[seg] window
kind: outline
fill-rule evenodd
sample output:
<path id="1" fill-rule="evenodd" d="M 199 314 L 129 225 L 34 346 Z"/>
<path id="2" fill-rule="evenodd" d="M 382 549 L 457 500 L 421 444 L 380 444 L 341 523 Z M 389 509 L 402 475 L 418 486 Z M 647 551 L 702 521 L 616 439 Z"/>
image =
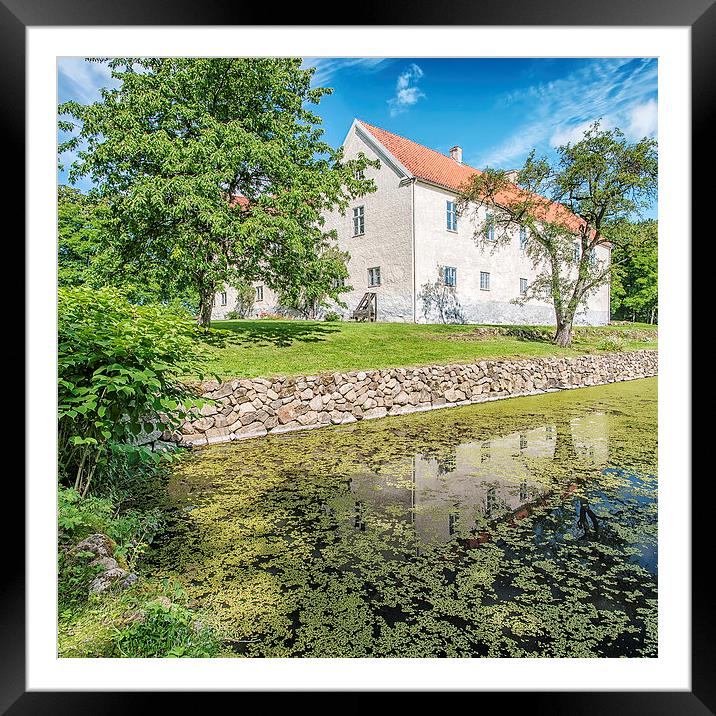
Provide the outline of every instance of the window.
<path id="1" fill-rule="evenodd" d="M 519 232 L 520 251 L 526 251 L 527 239 L 527 227 L 521 226 Z"/>
<path id="2" fill-rule="evenodd" d="M 520 295 L 526 295 L 528 286 L 528 282 L 526 278 L 520 278 Z"/>
<path id="3" fill-rule="evenodd" d="M 454 535 L 458 529 L 458 523 L 459 515 L 451 512 L 448 516 L 448 527 L 450 536 Z"/>
<path id="4" fill-rule="evenodd" d="M 365 222 L 364 221 L 364 206 L 360 206 L 353 209 L 353 235 L 355 236 L 364 235 Z"/>
<path id="5" fill-rule="evenodd" d="M 520 450 L 523 450 L 527 448 L 527 436 L 523 434 L 520 434 L 519 439 L 519 444 Z"/>
<path id="6" fill-rule="evenodd" d="M 446 208 L 447 230 L 457 232 L 457 213 L 454 201 L 446 201 Z"/>
<path id="7" fill-rule="evenodd" d="M 362 180 L 365 178 L 364 171 L 360 169 L 354 171 L 354 179 L 357 180 Z"/>
<path id="8" fill-rule="evenodd" d="M 595 266 L 597 262 L 596 251 L 595 247 L 589 250 L 589 262 L 591 266 Z"/>
<path id="9" fill-rule="evenodd" d="M 332 283 L 333 284 L 333 288 L 341 288 L 346 286 L 346 278 L 344 277 L 338 277 L 340 278 L 335 278 Z"/>
<path id="10" fill-rule="evenodd" d="M 257 286 L 256 289 L 256 300 L 259 301 L 263 301 L 264 295 L 264 287 L 262 286 Z"/>
<path id="11" fill-rule="evenodd" d="M 487 489 L 486 495 L 485 508 L 485 512 L 486 516 L 490 516 L 495 510 L 497 506 L 496 487 L 491 487 Z"/>
<path id="12" fill-rule="evenodd" d="M 575 263 L 579 262 L 581 250 L 580 248 L 580 244 L 577 242 L 575 242 L 573 248 L 573 259 Z"/>
<path id="13" fill-rule="evenodd" d="M 480 272 L 480 290 L 490 290 L 490 272 Z"/>
<path id="14" fill-rule="evenodd" d="M 222 306 L 226 306 L 227 304 L 227 293 L 225 292 L 221 292 L 221 304 Z"/>
<path id="15" fill-rule="evenodd" d="M 449 267 L 445 266 L 443 270 L 443 277 L 445 286 L 454 287 L 456 286 L 456 267 Z"/>
<path id="16" fill-rule="evenodd" d="M 486 217 L 486 236 L 487 240 L 491 241 L 495 241 L 495 230 L 494 219 L 493 214 L 487 212 Z"/>
<path id="17" fill-rule="evenodd" d="M 529 496 L 528 492 L 528 488 L 527 481 L 523 479 L 520 481 L 519 488 L 519 500 L 521 504 L 527 501 Z"/>
<path id="18" fill-rule="evenodd" d="M 378 286 L 381 284 L 380 267 L 374 267 L 368 269 L 368 286 Z"/>

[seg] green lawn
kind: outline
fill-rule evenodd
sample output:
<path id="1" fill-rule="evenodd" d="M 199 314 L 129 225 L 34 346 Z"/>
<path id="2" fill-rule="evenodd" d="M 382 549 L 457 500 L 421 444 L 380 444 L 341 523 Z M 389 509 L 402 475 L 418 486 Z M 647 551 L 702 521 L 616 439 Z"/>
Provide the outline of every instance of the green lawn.
<path id="1" fill-rule="evenodd" d="M 471 325 L 418 325 L 414 324 L 334 322 L 264 319 L 214 322 L 213 327 L 231 331 L 231 339 L 224 347 L 212 347 L 213 359 L 209 368 L 223 378 L 308 374 L 313 375 L 324 372 L 425 365 L 432 363 L 466 363 L 487 358 L 553 355 L 573 355 L 603 350 L 657 348 L 657 327 L 644 324 L 633 324 L 594 328 L 576 328 L 572 348 L 561 349 L 551 344 L 549 338 L 553 329 L 546 327 L 501 327 L 496 330 L 509 333 L 494 335 L 475 335 L 475 330 L 491 333 L 496 328 Z M 620 345 L 608 342 L 619 336 Z"/>

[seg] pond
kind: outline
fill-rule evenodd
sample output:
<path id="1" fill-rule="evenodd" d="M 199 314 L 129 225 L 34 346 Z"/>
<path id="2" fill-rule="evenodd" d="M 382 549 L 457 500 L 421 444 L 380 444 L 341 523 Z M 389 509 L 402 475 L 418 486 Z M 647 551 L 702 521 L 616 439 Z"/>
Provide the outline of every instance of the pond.
<path id="1" fill-rule="evenodd" d="M 212 446 L 189 454 L 179 464 L 168 485 L 169 521 L 149 557 L 151 571 L 179 579 L 195 606 L 209 614 L 232 655 L 250 657 L 657 657 L 657 378 L 600 386 Z"/>

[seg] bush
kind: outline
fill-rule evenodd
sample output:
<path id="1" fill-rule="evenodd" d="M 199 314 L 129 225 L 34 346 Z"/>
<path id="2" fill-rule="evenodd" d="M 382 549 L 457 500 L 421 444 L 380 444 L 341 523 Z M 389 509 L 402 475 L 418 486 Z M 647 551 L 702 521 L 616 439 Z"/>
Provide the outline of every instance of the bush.
<path id="1" fill-rule="evenodd" d="M 166 599 L 160 598 L 145 604 L 143 618 L 118 631 L 115 641 L 121 657 L 143 658 L 150 657 L 211 657 L 216 655 L 219 644 L 209 629 L 196 622 L 194 612 L 180 605 L 173 604 Z"/>
<path id="2" fill-rule="evenodd" d="M 200 373 L 206 354 L 201 339 L 202 333 L 186 314 L 165 306 L 151 305 L 139 306 L 131 304 L 120 290 L 112 288 L 94 290 L 81 286 L 72 288 L 60 288 L 58 292 L 58 431 L 59 470 L 62 481 L 73 486 L 82 496 L 86 495 L 94 475 L 111 469 L 112 465 L 123 467 L 128 475 L 140 462 L 158 463 L 163 455 L 135 443 L 142 434 L 175 429 L 188 417 L 192 407 L 202 403 L 179 380 L 182 375 Z"/>
<path id="3" fill-rule="evenodd" d="M 611 351 L 622 351 L 625 347 L 625 340 L 620 336 L 606 336 L 597 346 L 598 350 Z"/>
<path id="4" fill-rule="evenodd" d="M 324 321 L 333 322 L 342 320 L 341 316 L 338 312 L 334 311 L 327 311 L 324 316 Z"/>

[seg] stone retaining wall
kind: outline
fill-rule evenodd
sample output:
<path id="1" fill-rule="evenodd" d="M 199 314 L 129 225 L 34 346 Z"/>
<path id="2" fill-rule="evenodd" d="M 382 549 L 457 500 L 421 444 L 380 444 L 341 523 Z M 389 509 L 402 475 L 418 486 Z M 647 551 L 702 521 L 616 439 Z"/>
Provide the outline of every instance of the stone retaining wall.
<path id="1" fill-rule="evenodd" d="M 183 445 L 203 445 L 298 430 L 302 430 L 433 409 L 477 403 L 492 400 L 609 383 L 658 375 L 658 352 L 652 349 L 630 352 L 596 354 L 574 357 L 548 357 L 506 360 L 486 360 L 473 364 L 436 365 L 414 368 L 397 368 L 272 379 L 258 378 L 233 380 L 225 382 L 207 381 L 200 385 L 203 396 L 216 401 L 201 408 L 201 417 L 185 423 L 179 432 L 163 436 Z"/>

